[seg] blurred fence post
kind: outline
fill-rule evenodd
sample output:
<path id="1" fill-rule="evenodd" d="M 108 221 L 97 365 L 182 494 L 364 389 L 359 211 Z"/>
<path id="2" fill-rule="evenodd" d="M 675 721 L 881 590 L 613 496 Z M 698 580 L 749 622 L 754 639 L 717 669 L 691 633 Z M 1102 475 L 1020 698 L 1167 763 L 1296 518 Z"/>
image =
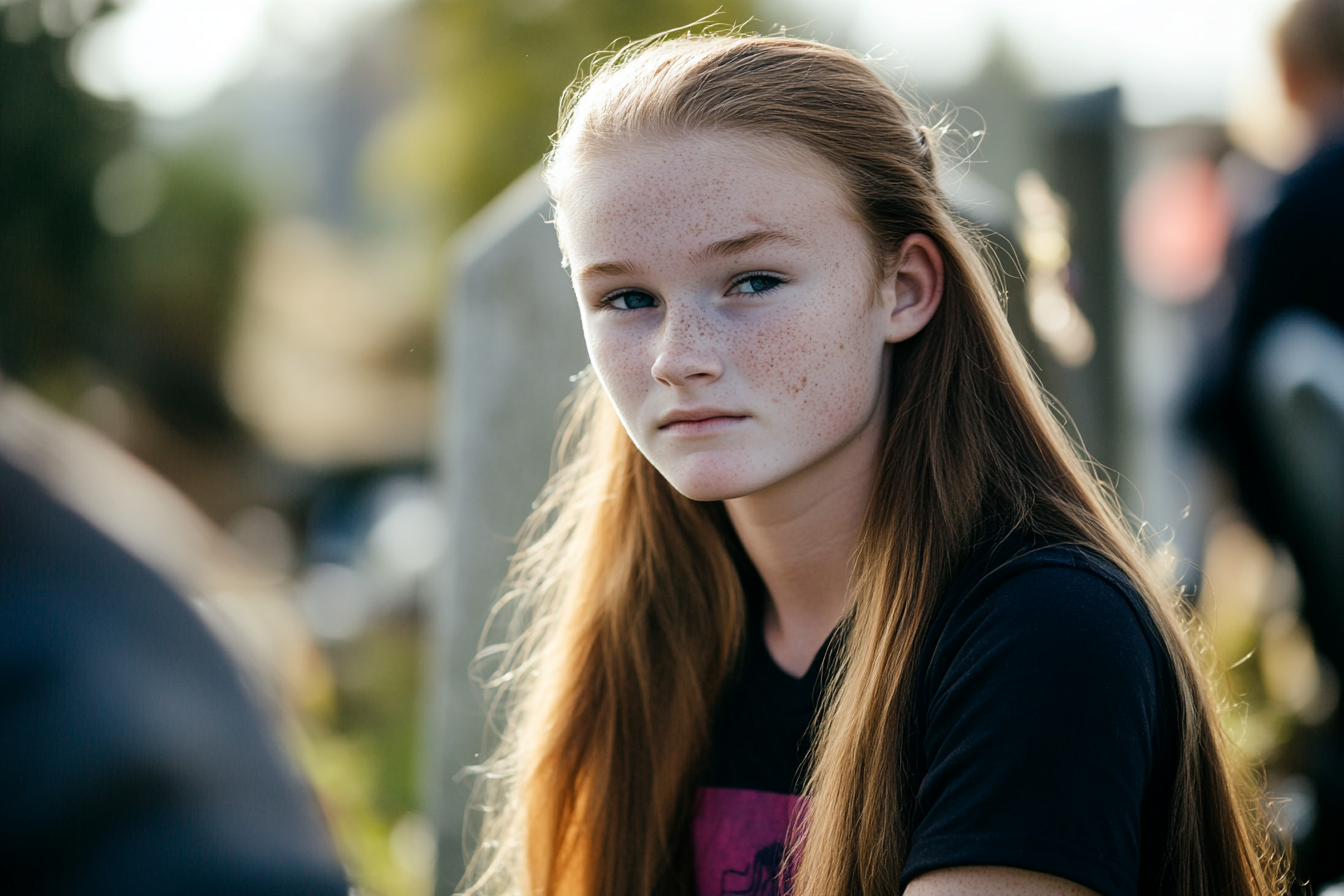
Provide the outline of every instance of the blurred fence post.
<path id="1" fill-rule="evenodd" d="M 1094 357 L 1082 367 L 1065 370 L 1052 365 L 1041 372 L 1046 385 L 1067 410 L 1090 456 L 1112 470 L 1125 471 L 1126 463 L 1120 422 L 1124 404 L 1120 316 L 1119 207 L 1120 186 L 1116 159 L 1126 132 L 1118 87 L 1054 100 L 1046 104 L 1046 179 L 1066 200 L 1071 211 L 1070 232 L 1071 252 L 1070 287 L 1078 306 L 1094 327 L 1096 344 Z"/>
<path id="2" fill-rule="evenodd" d="M 467 676 L 490 607 L 496 599 L 518 531 L 547 477 L 560 404 L 573 387 L 569 378 L 588 364 L 577 308 L 563 270 L 539 169 L 531 169 L 460 230 L 449 250 L 454 281 L 441 338 L 443 353 L 438 462 L 450 523 L 450 544 L 429 601 L 432 643 L 426 691 L 425 785 L 427 806 L 438 830 L 439 853 L 436 894 L 452 894 L 464 871 L 462 828 L 472 781 L 456 777 L 463 768 L 479 761 L 484 729 L 482 694 Z"/>

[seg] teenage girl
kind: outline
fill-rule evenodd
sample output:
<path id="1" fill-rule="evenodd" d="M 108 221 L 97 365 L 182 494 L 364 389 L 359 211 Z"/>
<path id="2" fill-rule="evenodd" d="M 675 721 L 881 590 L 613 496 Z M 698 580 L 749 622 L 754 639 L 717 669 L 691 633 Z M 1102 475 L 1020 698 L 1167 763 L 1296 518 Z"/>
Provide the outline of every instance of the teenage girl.
<path id="1" fill-rule="evenodd" d="M 808 41 L 731 35 L 652 40 L 618 53 L 569 94 L 546 172 L 591 359 L 560 446 L 565 462 L 540 501 L 511 578 L 523 626 L 501 674 L 508 724 L 483 786 L 485 821 L 468 880 L 471 892 L 645 896 L 649 894 L 1052 894 L 1262 896 L 1281 891 L 1251 801 L 1243 799 L 1209 689 L 1183 630 L 1177 599 L 1052 414 L 1006 321 L 989 267 L 939 185 L 933 149 L 891 88 L 852 54 Z"/>

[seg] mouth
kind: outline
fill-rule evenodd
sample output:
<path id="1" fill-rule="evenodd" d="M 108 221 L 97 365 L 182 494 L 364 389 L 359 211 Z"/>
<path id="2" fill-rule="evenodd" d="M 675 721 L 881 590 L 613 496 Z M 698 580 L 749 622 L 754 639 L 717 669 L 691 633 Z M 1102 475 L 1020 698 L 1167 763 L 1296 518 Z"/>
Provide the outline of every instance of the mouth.
<path id="1" fill-rule="evenodd" d="M 662 432 L 677 435 L 707 435 L 716 434 L 748 419 L 748 415 L 720 409 L 705 408 L 674 411 L 663 417 L 659 422 L 658 429 Z"/>

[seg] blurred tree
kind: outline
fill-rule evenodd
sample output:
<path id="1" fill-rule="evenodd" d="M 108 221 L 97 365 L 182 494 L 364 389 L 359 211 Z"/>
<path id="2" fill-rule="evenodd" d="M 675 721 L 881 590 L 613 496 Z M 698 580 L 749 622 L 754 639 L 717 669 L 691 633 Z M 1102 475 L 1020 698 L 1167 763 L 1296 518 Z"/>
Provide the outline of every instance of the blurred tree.
<path id="1" fill-rule="evenodd" d="M 200 438 L 223 438 L 234 432 L 236 423 L 222 396 L 220 373 L 225 341 L 237 295 L 240 266 L 256 219 L 253 205 L 239 182 L 230 159 L 215 146 L 180 149 L 160 160 L 142 149 L 132 149 L 108 163 L 94 187 L 95 207 L 106 228 L 120 229 L 122 214 L 136 227 L 105 246 L 99 270 L 116 289 L 111 323 L 100 342 L 89 347 L 115 371 L 134 382 L 158 414 L 182 434 Z M 110 176 L 120 174 L 125 185 L 118 185 Z"/>
<path id="2" fill-rule="evenodd" d="M 556 127 L 559 98 L 587 56 L 623 38 L 640 38 L 714 15 L 716 21 L 744 24 L 751 18 L 752 0 L 554 0 L 420 0 L 415 12 L 424 77 L 420 91 L 388 121 L 371 146 L 368 171 L 373 192 L 430 205 L 423 209 L 444 233 L 457 227 L 542 156 Z"/>
<path id="3" fill-rule="evenodd" d="M 111 238 L 98 224 L 91 199 L 95 176 L 106 162 L 130 142 L 134 120 L 131 109 L 92 98 L 73 82 L 67 60 L 72 32 L 104 11 L 105 4 L 56 0 L 19 0 L 0 6 L 4 34 L 0 39 L 0 363 L 7 374 L 30 382 L 42 378 L 64 363 L 105 319 L 112 291 L 97 275 L 96 257 Z"/>
<path id="4" fill-rule="evenodd" d="M 251 205 L 227 161 L 216 151 L 184 150 L 162 160 L 136 143 L 137 114 L 130 105 L 96 99 L 75 83 L 69 64 L 71 45 L 80 31 L 116 5 L 99 0 L 9 0 L 0 4 L 3 35 L 0 39 L 0 368 L 67 408 L 86 384 L 77 372 L 81 359 L 91 359 L 121 382 L 132 385 L 174 430 L 212 440 L 237 432 L 218 385 L 222 344 L 235 294 L 236 273 L 253 221 Z"/>

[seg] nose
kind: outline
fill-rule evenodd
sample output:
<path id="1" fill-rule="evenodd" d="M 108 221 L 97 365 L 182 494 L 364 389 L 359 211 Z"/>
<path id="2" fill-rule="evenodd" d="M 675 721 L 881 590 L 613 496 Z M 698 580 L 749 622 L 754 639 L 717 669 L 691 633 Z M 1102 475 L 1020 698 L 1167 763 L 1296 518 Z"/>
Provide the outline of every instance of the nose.
<path id="1" fill-rule="evenodd" d="M 723 367 L 711 323 L 694 308 L 694 303 L 669 303 L 669 308 L 664 317 L 657 348 L 657 354 L 652 366 L 652 375 L 662 384 L 672 386 L 712 383 L 722 375 Z"/>

